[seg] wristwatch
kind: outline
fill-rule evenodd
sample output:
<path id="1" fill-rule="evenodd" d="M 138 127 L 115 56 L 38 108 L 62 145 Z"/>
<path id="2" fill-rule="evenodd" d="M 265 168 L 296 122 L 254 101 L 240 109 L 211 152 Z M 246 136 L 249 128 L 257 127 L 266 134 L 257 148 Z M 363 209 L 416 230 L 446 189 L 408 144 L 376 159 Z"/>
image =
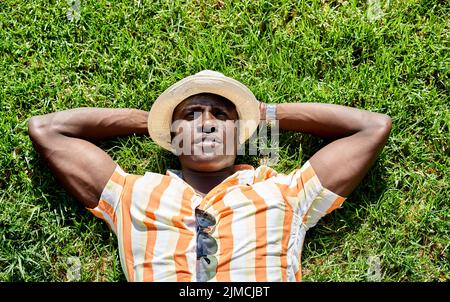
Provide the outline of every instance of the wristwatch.
<path id="1" fill-rule="evenodd" d="M 276 120 L 277 115 L 276 104 L 266 104 L 266 115 L 265 117 L 266 121 L 270 123 L 271 122 Z"/>

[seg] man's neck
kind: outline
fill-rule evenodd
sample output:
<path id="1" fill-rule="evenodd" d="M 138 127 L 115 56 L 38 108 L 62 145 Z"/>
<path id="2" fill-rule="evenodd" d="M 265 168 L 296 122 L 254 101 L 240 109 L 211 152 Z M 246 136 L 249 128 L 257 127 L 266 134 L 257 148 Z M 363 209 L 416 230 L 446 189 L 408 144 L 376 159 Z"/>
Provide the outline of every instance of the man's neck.
<path id="1" fill-rule="evenodd" d="M 181 172 L 182 170 L 183 179 L 190 185 L 199 193 L 204 196 L 212 189 L 219 184 L 225 179 L 234 173 L 234 166 L 230 166 L 222 170 L 211 172 L 205 172 L 190 170 L 192 169 L 182 167 Z"/>

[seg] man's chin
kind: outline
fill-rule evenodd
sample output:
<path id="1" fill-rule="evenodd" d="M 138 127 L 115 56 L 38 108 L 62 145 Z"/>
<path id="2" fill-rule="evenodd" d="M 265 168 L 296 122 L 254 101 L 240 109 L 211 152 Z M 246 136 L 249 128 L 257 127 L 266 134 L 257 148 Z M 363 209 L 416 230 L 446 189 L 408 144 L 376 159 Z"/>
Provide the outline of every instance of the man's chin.
<path id="1" fill-rule="evenodd" d="M 224 169 L 229 166 L 234 164 L 234 158 L 230 158 L 230 156 L 223 155 L 219 155 L 212 153 L 203 153 L 205 154 L 191 155 L 186 156 L 184 155 L 180 156 L 180 160 L 181 160 L 188 165 L 190 169 L 203 172 L 211 172 L 218 171 Z"/>
<path id="2" fill-rule="evenodd" d="M 191 162 L 201 165 L 206 164 L 210 165 L 215 163 L 219 163 L 223 161 L 225 156 L 212 153 L 205 153 L 201 154 L 198 154 L 189 156 Z"/>
<path id="3" fill-rule="evenodd" d="M 221 162 L 222 161 L 227 157 L 223 152 L 223 148 L 215 148 L 215 149 L 203 147 L 205 148 L 203 148 L 197 145 L 192 148 L 192 153 L 190 156 L 191 161 L 193 161 L 199 163 Z"/>

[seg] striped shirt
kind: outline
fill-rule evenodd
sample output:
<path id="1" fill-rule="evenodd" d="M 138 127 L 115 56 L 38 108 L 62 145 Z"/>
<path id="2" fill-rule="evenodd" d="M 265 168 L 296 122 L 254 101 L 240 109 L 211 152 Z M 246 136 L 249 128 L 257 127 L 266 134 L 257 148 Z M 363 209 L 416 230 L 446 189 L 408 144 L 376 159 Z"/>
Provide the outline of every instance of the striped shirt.
<path id="1" fill-rule="evenodd" d="M 104 220 L 117 236 L 121 265 L 128 281 L 301 281 L 301 254 L 306 231 L 317 223 L 321 217 L 339 207 L 345 199 L 322 186 L 309 162 L 288 174 L 279 173 L 267 166 L 236 165 L 234 173 L 202 197 L 188 184 L 183 180 L 179 171 L 167 170 L 165 175 L 150 172 L 140 175 L 126 173 L 118 165 L 104 188 L 97 207 L 89 210 L 96 216 Z"/>

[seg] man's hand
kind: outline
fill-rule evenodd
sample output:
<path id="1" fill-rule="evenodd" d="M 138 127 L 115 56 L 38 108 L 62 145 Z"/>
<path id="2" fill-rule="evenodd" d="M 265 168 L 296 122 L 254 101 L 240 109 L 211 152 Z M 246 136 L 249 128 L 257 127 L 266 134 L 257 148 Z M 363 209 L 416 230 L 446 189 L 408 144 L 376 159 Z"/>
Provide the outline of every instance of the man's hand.
<path id="1" fill-rule="evenodd" d="M 148 113 L 140 110 L 128 109 L 84 108 L 80 108 L 32 117 L 28 123 L 29 135 L 38 153 L 42 156 L 57 179 L 61 182 L 65 189 L 86 207 L 93 208 L 97 206 L 102 191 L 108 180 L 114 171 L 116 164 L 108 154 L 90 142 L 113 137 L 134 134 L 147 134 L 147 121 Z"/>

